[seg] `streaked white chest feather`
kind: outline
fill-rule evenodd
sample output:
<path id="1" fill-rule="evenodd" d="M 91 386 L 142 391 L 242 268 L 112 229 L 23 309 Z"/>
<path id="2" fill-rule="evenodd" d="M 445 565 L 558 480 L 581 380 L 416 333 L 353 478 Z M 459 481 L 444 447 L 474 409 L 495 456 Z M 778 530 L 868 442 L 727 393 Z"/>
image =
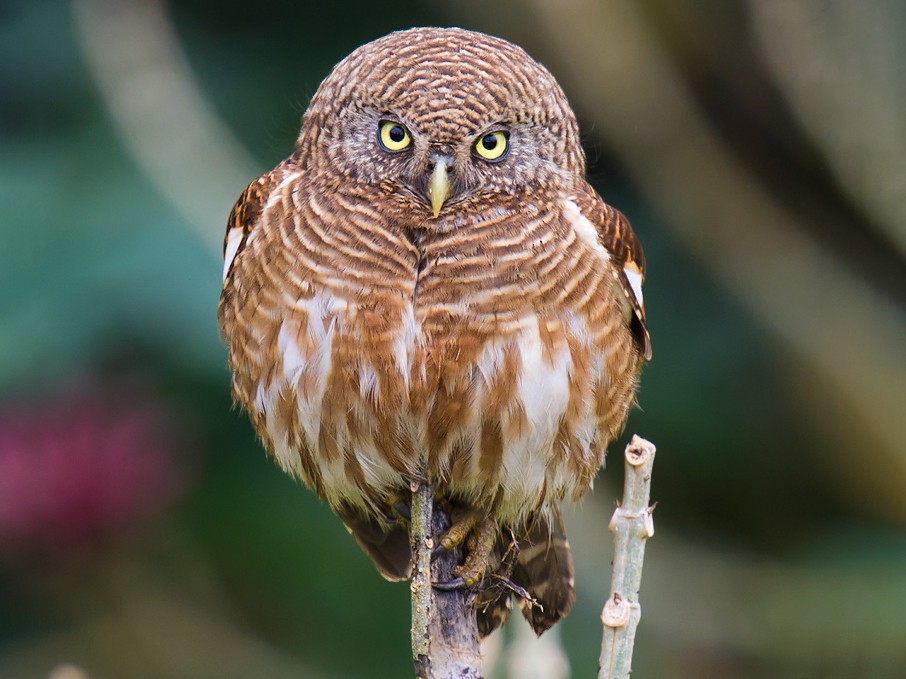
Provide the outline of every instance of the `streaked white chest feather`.
<path id="1" fill-rule="evenodd" d="M 565 344 L 546 361 L 536 322 L 532 322 L 523 332 L 519 340 L 521 369 L 517 382 L 517 397 L 524 408 L 528 425 L 522 435 L 505 444 L 501 477 L 504 492 L 501 500 L 500 515 L 514 518 L 526 515 L 538 505 L 540 489 L 563 483 L 564 477 L 553 463 L 553 447 L 560 420 L 566 411 L 570 396 L 569 380 L 572 369 L 571 357 Z"/>
<path id="2" fill-rule="evenodd" d="M 506 347 L 518 346 L 520 370 L 516 383 L 515 397 L 523 410 L 527 424 L 505 439 L 500 477 L 502 492 L 498 516 L 516 521 L 538 507 L 542 491 L 554 499 L 574 494 L 576 480 L 553 450 L 560 423 L 569 405 L 573 363 L 566 341 L 546 355 L 535 316 L 524 317 L 517 334 L 486 345 L 475 362 L 475 374 L 482 376 L 475 388 L 462 431 L 455 436 L 458 440 L 479 441 L 482 416 L 492 405 L 486 401 L 497 371 L 504 369 L 502 356 Z M 296 391 L 297 415 L 305 446 L 314 454 L 326 500 L 332 504 L 347 503 L 364 507 L 369 504 L 362 490 L 348 476 L 343 454 L 330 461 L 318 451 L 324 397 L 332 364 L 336 328 L 348 318 L 346 303 L 325 293 L 293 303 L 308 314 L 306 350 L 297 342 L 290 324 L 284 321 L 277 336 L 278 349 L 282 357 L 283 369 L 267 387 L 260 381 L 254 408 L 263 415 L 278 463 L 287 471 L 304 479 L 299 450 L 290 445 L 289 433 L 276 415 L 282 393 L 287 387 Z M 374 440 L 364 435 L 353 441 L 344 418 L 332 423 L 337 445 L 346 455 L 355 455 L 367 486 L 379 495 L 391 495 L 402 485 L 399 472 L 390 466 Z M 425 366 L 412 366 L 418 343 L 425 341 L 412 310 L 407 308 L 400 317 L 398 338 L 393 347 L 395 367 L 408 390 L 411 377 L 424 380 Z M 488 481 L 480 472 L 477 453 L 463 482 L 450 491 L 478 497 L 487 494 L 481 487 Z M 359 375 L 360 399 L 380 397 L 381 387 L 376 369 L 362 361 Z M 581 447 L 589 457 L 596 430 L 593 404 L 582 404 Z M 424 434 L 427 422 L 413 422 L 414 414 L 402 411 L 398 423 L 403 436 L 414 431 Z M 298 389 L 303 372 L 316 377 L 305 391 Z M 573 317 L 566 325 L 582 323 Z M 602 379 L 600 365 L 595 379 Z"/>

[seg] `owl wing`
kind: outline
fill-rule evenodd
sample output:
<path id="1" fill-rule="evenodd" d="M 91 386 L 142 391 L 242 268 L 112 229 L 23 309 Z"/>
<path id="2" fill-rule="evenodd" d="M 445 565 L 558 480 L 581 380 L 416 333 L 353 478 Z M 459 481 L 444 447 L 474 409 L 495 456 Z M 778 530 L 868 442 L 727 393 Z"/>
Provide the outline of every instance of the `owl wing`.
<path id="1" fill-rule="evenodd" d="M 337 513 L 346 528 L 359 546 L 371 559 L 382 576 L 389 581 L 398 581 L 411 578 L 412 564 L 412 556 L 408 528 L 399 523 L 391 523 L 367 516 L 352 508 L 338 508 Z"/>
<path id="2" fill-rule="evenodd" d="M 530 527 L 526 536 L 521 542 L 518 557 L 512 575 L 513 581 L 525 587 L 537 603 L 520 599 L 519 604 L 524 617 L 529 622 L 536 634 L 540 635 L 568 613 L 575 602 L 574 567 L 571 551 L 567 540 L 565 526 L 559 510 L 555 507 L 548 517 L 538 517 Z"/>
<path id="3" fill-rule="evenodd" d="M 621 212 L 606 203 L 589 187 L 586 192 L 581 192 L 572 199 L 580 215 L 589 221 L 596 231 L 598 242 L 608 253 L 617 285 L 632 312 L 631 330 L 641 352 L 645 359 L 650 359 L 652 355 L 650 336 L 647 327 L 642 289 L 646 267 L 643 249 L 628 220 Z"/>
<path id="4" fill-rule="evenodd" d="M 224 243 L 223 294 L 221 300 L 221 322 L 225 337 L 229 334 L 225 317 L 233 317 L 235 311 L 225 314 L 225 307 L 229 307 L 240 286 L 246 286 L 245 294 L 256 295 L 253 312 L 264 311 L 264 317 L 268 316 L 266 307 L 273 302 L 274 295 L 261 295 L 263 284 L 259 279 L 247 277 L 240 281 L 234 280 L 231 276 L 238 260 L 254 238 L 264 238 L 261 232 L 271 230 L 275 219 L 287 218 L 282 210 L 274 211 L 280 201 L 285 201 L 286 195 L 301 178 L 299 169 L 292 157 L 253 182 L 243 191 L 229 215 Z M 411 570 L 411 553 L 407 529 L 399 524 L 368 516 L 359 509 L 344 505 L 332 507 L 364 552 L 370 557 L 381 574 L 390 581 L 409 578 Z M 302 477 L 320 497 L 325 498 L 319 475 L 303 466 Z M 257 420 L 252 410 L 248 408 L 251 390 L 240 386 L 244 402 L 260 435 L 264 425 L 260 415 Z M 251 344 L 251 336 L 245 336 L 238 344 L 243 346 Z M 306 272 L 296 269 L 295 274 L 301 279 L 308 278 Z M 278 283 L 277 279 L 268 278 L 267 285 Z M 268 446 L 269 453 L 276 458 L 273 450 Z M 301 461 L 309 456 L 299 455 Z M 242 326 L 241 330 L 246 333 L 248 328 Z M 271 331 L 265 336 L 276 336 Z"/>
<path id="5" fill-rule="evenodd" d="M 234 205 L 228 219 L 223 248 L 224 261 L 223 280 L 225 282 L 231 271 L 237 256 L 244 249 L 253 230 L 260 225 L 263 209 L 272 193 L 280 186 L 288 171 L 288 163 L 284 162 L 248 185 Z"/>
<path id="6" fill-rule="evenodd" d="M 542 634 L 568 613 L 575 602 L 574 565 L 563 522 L 559 509 L 554 506 L 549 514 L 539 515 L 529 522 L 524 534 L 516 538 L 516 555 L 510 575 L 512 583 L 525 589 L 531 597 L 532 601 L 519 597 L 519 605 L 522 613 L 537 635 Z M 506 586 L 480 590 L 475 601 L 479 633 L 483 639 L 508 620 L 512 607 L 511 591 Z M 502 561 L 506 559 L 509 547 L 506 532 L 500 536 L 496 549 Z"/>

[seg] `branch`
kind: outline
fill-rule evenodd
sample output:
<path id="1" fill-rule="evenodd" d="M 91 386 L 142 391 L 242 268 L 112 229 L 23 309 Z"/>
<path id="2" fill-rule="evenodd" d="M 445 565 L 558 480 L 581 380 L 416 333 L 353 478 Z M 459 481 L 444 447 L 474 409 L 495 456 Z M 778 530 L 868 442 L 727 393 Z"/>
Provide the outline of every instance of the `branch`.
<path id="1" fill-rule="evenodd" d="M 652 514 L 654 507 L 648 506 L 652 470 L 656 447 L 646 440 L 635 435 L 624 451 L 626 460 L 623 502 L 616 510 L 608 527 L 614 534 L 614 556 L 612 569 L 611 594 L 603 608 L 602 621 L 604 626 L 598 679 L 629 679 L 635 633 L 641 614 L 638 599 L 646 539 L 654 534 Z"/>
<path id="2" fill-rule="evenodd" d="M 410 536 L 410 544 L 415 560 L 410 587 L 412 599 L 412 616 L 411 639 L 414 662 L 417 669 L 421 662 L 429 658 L 430 645 L 429 626 L 432 604 L 432 588 L 430 584 L 431 574 L 430 561 L 433 548 L 433 538 L 431 533 L 433 500 L 430 485 L 413 483 L 412 489 Z"/>
<path id="3" fill-rule="evenodd" d="M 453 578 L 453 569 L 462 559 L 461 549 L 445 551 L 432 561 L 435 535 L 439 535 L 449 527 L 450 521 L 441 507 L 434 505 L 432 488 L 427 483 L 413 483 L 412 491 L 410 540 L 415 558 L 411 587 L 412 595 L 412 646 L 416 677 L 422 679 L 481 679 L 481 660 L 475 612 L 469 605 L 467 590 L 441 591 L 431 587 L 431 582 L 444 582 Z"/>

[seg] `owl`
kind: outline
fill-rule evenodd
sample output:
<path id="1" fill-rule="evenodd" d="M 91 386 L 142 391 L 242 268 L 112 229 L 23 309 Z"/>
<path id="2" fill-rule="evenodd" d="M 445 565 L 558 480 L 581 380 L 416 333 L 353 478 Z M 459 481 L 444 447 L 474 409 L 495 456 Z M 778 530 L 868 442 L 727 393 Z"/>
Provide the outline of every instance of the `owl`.
<path id="1" fill-rule="evenodd" d="M 507 618 L 513 591 L 524 591 L 518 605 L 539 634 L 568 612 L 574 600 L 573 565 L 560 513 L 561 504 L 584 496 L 603 462 L 607 445 L 621 432 L 635 397 L 641 366 L 651 353 L 641 291 L 646 268 L 641 247 L 624 215 L 605 203 L 587 182 L 576 118 L 554 76 L 517 46 L 492 36 L 454 28 L 419 28 L 396 32 L 357 49 L 334 68 L 310 100 L 292 155 L 246 188 L 232 210 L 225 237 L 223 283 L 217 319 L 227 344 L 233 392 L 276 464 L 314 490 L 339 517 L 385 578 L 408 579 L 412 565 L 406 516 L 412 481 L 427 480 L 450 511 L 454 524 L 439 540 L 444 549 L 465 542 L 466 556 L 450 586 L 475 588 L 479 630 L 485 635 Z"/>

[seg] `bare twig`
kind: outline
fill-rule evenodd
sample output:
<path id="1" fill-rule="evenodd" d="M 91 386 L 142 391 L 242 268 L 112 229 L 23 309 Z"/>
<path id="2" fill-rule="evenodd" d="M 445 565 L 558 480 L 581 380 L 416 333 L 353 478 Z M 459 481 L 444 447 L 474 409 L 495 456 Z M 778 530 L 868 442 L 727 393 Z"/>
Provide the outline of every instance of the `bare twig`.
<path id="1" fill-rule="evenodd" d="M 427 483 L 413 483 L 410 536 L 415 562 L 412 580 L 412 646 L 416 677 L 424 679 L 481 679 L 481 659 L 475 613 L 468 604 L 467 590 L 440 591 L 433 588 L 430 583 L 450 581 L 453 577 L 453 569 L 461 558 L 461 550 L 457 549 L 442 553 L 432 561 L 434 537 L 449 527 L 449 520 L 443 508 L 434 505 L 433 491 Z"/>
<path id="2" fill-rule="evenodd" d="M 654 534 L 652 514 L 653 508 L 648 506 L 652 470 L 656 446 L 635 435 L 624 451 L 626 460 L 623 502 L 615 511 L 609 526 L 614 535 L 614 554 L 610 596 L 604 606 L 602 620 L 604 627 L 598 679 L 629 679 L 635 633 L 641 614 L 638 599 L 646 539 Z"/>

